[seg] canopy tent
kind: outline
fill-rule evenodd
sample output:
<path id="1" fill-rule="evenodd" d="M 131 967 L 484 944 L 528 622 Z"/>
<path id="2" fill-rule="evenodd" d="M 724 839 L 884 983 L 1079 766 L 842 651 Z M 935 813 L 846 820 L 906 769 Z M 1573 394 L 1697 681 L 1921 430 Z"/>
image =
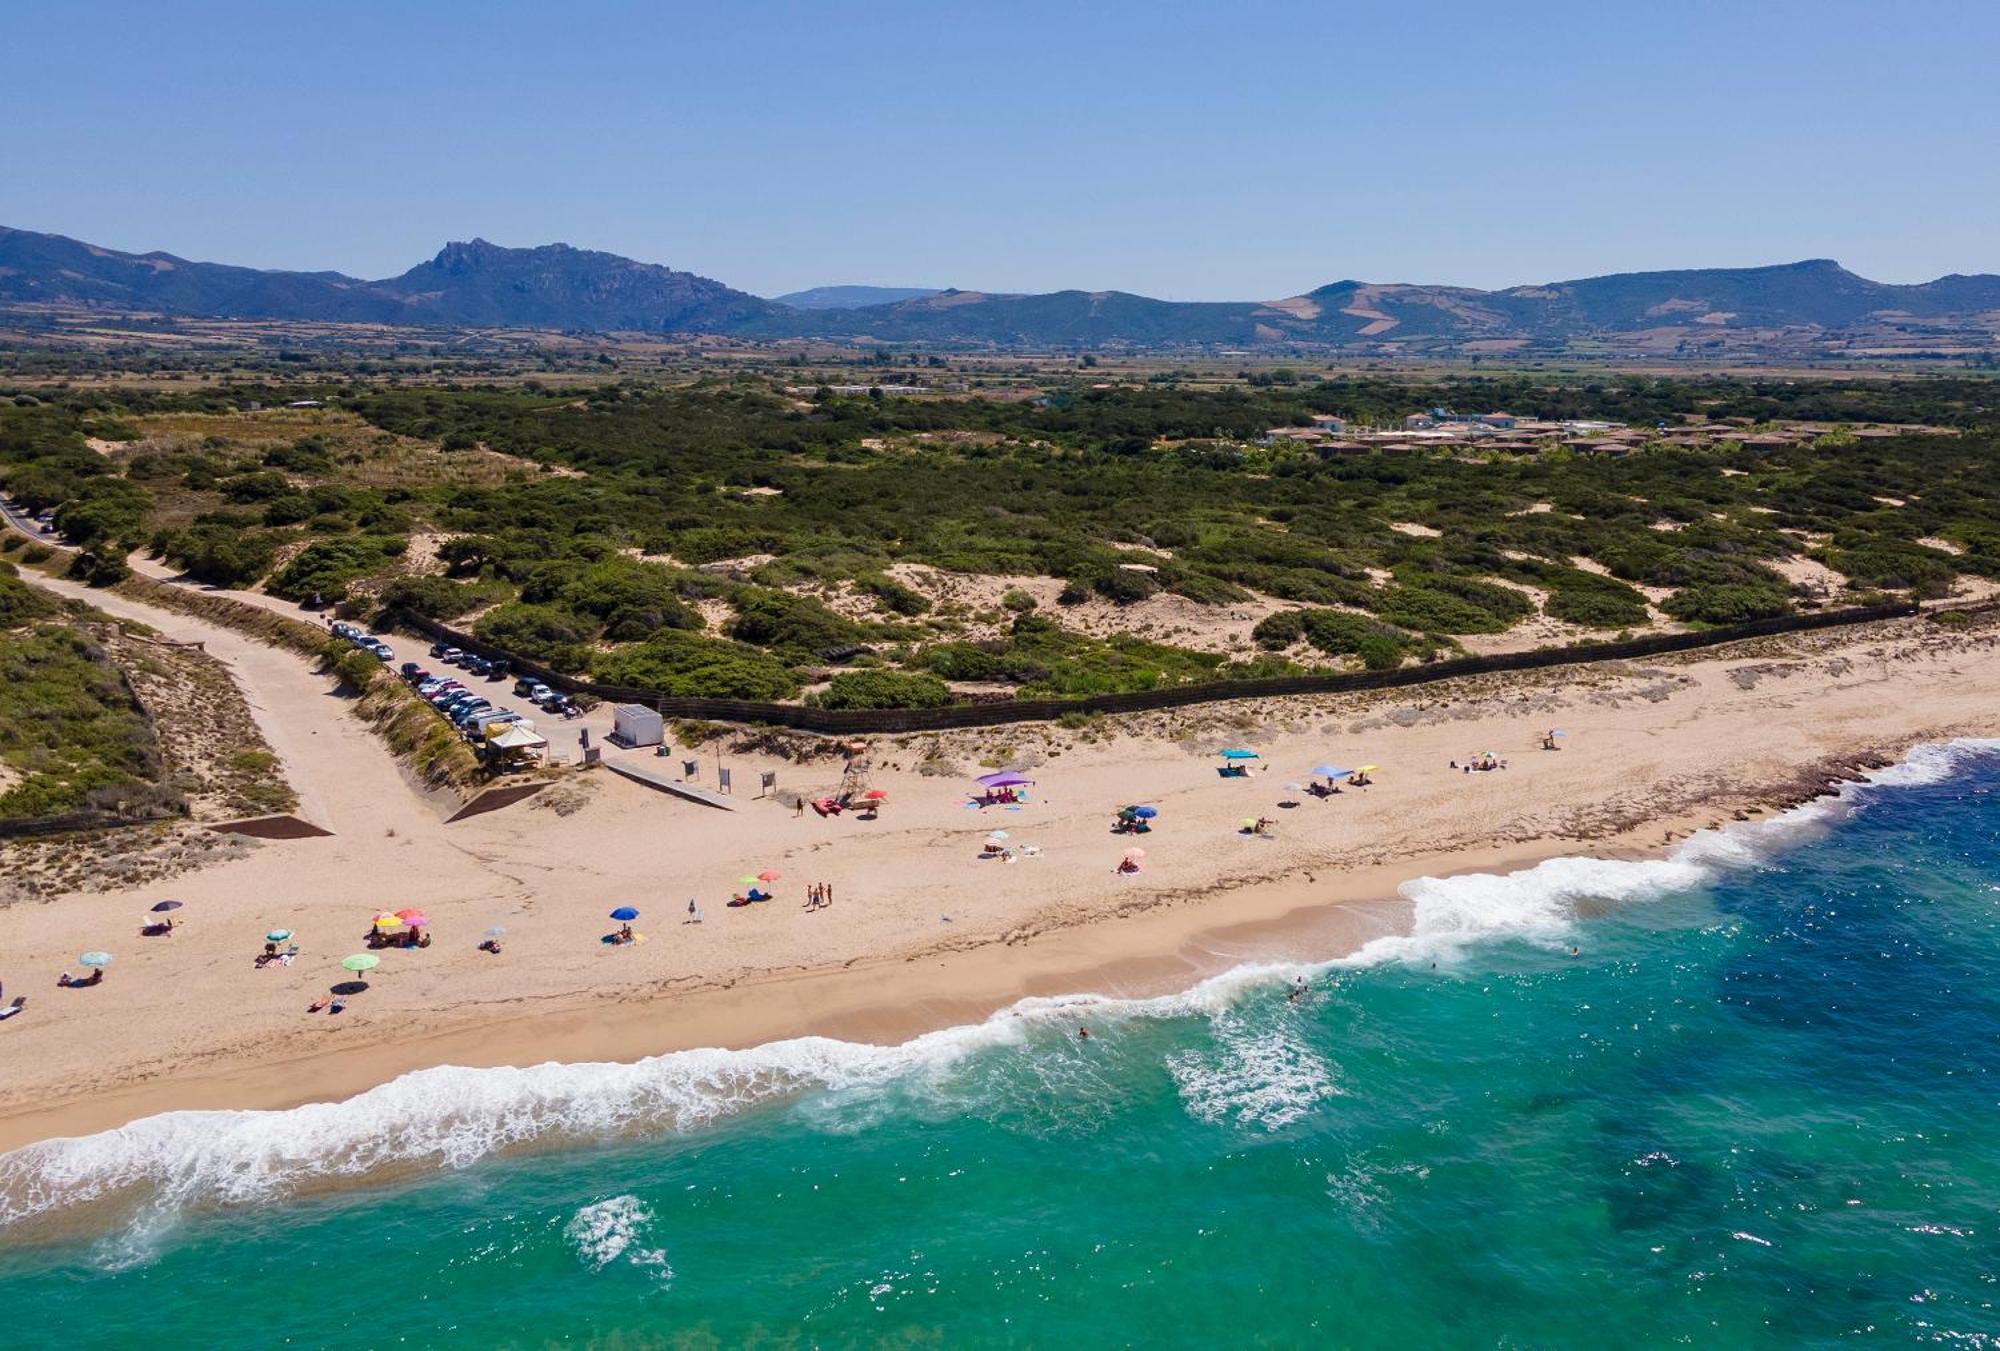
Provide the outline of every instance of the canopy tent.
<path id="1" fill-rule="evenodd" d="M 502 726 L 489 734 L 487 745 L 492 749 L 506 751 L 544 749 L 548 746 L 547 739 L 536 732 L 531 726 L 518 722 Z"/>
<path id="2" fill-rule="evenodd" d="M 1240 761 L 1259 758 L 1256 751 L 1245 748 L 1226 748 L 1219 751 L 1219 756 L 1226 761 Z"/>
<path id="3" fill-rule="evenodd" d="M 1004 771 L 982 776 L 975 780 L 981 787 L 996 788 L 1033 785 L 1034 780 L 1022 774 L 1012 771 Z"/>

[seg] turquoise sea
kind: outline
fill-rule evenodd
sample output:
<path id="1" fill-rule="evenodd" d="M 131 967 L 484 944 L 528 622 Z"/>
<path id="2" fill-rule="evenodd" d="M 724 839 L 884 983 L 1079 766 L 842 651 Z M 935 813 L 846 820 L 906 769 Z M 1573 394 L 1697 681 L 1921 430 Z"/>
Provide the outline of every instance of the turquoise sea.
<path id="1" fill-rule="evenodd" d="M 1697 837 L 1664 861 L 1557 860 L 1521 874 L 1416 883 L 1416 932 L 1332 965 L 1243 969 L 1173 999 L 1041 1001 L 891 1050 L 815 1040 L 617 1065 L 420 1073 L 347 1103 L 286 1113 L 183 1113 L 0 1157 L 0 1343 L 10 1347 L 459 1346 L 824 1344 L 1538 1346 L 2000 1343 L 2000 742 L 1925 748 L 1875 781 L 1767 823 Z M 1290 1002 L 1286 983 L 1304 971 L 1312 993 Z"/>

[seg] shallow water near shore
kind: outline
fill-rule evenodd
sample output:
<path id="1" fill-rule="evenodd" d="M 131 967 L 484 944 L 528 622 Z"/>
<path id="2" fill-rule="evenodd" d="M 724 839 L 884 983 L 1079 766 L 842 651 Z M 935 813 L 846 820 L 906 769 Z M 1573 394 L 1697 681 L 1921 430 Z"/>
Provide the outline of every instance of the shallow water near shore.
<path id="1" fill-rule="evenodd" d="M 1413 883 L 1414 930 L 1322 967 L 1248 967 L 1163 1000 L 1032 1000 L 990 1021 L 883 1049 L 811 1038 L 743 1052 L 687 1052 L 635 1064 L 425 1071 L 345 1103 L 278 1113 L 178 1113 L 0 1158 L 0 1234 L 64 1236 L 0 1249 L 0 1299 L 10 1345 L 229 1345 L 536 1344 L 557 1340 L 935 1339 L 974 1344 L 1278 1342 L 1421 1345 L 1819 1342 L 1860 1335 L 1991 1342 L 2000 1332 L 2000 1134 L 1992 1130 L 2000 1048 L 2000 744 L 1926 748 L 1869 784 L 1763 824 L 1697 837 L 1660 861 L 1557 859 L 1524 872 Z M 1312 993 L 1289 1001 L 1286 984 L 1303 971 Z"/>

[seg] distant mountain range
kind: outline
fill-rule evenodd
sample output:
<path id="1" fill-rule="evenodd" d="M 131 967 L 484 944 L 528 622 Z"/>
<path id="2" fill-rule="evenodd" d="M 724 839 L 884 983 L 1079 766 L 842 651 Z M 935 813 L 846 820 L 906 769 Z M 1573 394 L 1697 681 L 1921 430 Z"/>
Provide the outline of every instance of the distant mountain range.
<path id="1" fill-rule="evenodd" d="M 862 285 L 838 285 L 817 287 L 781 295 L 771 298 L 778 303 L 805 310 L 851 309 L 891 304 L 905 300 L 918 299 L 938 294 L 940 288 L 921 288 Z"/>
<path id="2" fill-rule="evenodd" d="M 2000 275 L 1953 275 L 1915 286 L 1873 282 L 1824 259 L 1767 267 L 1630 273 L 1491 291 L 1457 287 L 1340 281 L 1293 297 L 1261 302 L 1170 302 L 1119 292 L 1066 291 L 1030 295 L 913 288 L 823 287 L 769 301 L 691 273 L 561 244 L 509 249 L 480 240 L 446 245 L 434 258 L 396 277 L 370 281 L 331 272 L 271 271 L 188 261 L 166 253 L 127 254 L 59 236 L 0 227 L 0 306 L 55 305 L 176 317 L 719 334 L 755 339 L 808 338 L 983 347 L 1313 348 L 1423 354 L 1556 349 L 1601 342 L 1686 348 L 1887 331 L 1955 334 L 1979 347 L 2000 335 Z"/>

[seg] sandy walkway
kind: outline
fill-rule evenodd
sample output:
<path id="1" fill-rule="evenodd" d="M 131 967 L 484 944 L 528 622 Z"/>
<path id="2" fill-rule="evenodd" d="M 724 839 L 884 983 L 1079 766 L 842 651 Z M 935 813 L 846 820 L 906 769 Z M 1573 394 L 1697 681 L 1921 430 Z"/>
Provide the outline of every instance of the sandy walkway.
<path id="1" fill-rule="evenodd" d="M 1915 622 L 1759 644 L 1754 654 L 1474 680 L 1381 696 L 1233 704 L 1132 720 L 1133 734 L 1004 728 L 946 743 L 962 774 L 917 773 L 926 740 L 877 741 L 874 782 L 892 793 L 881 821 L 824 820 L 742 794 L 730 814 L 687 804 L 604 773 L 581 775 L 581 805 L 562 816 L 539 800 L 449 826 L 409 787 L 374 739 L 299 660 L 196 620 L 92 592 L 92 603 L 206 644 L 233 669 L 325 839 L 269 842 L 244 859 L 175 881 L 186 924 L 172 939 L 137 939 L 137 918 L 156 893 L 107 892 L 0 910 L 0 979 L 33 1002 L 0 1030 L 0 1148 L 173 1107 L 283 1105 L 347 1094 L 422 1064 L 624 1058 L 694 1044 L 746 1045 L 812 1030 L 879 1038 L 975 1017 L 1022 995 L 1088 987 L 1133 993 L 1171 988 L 1250 956 L 1328 957 L 1401 922 L 1394 884 L 1413 875 L 1577 852 L 1632 851 L 1764 803 L 1809 794 L 1837 757 L 1894 756 L 1916 740 L 1992 732 L 2000 679 L 1993 624 L 1969 634 Z M 386 954 L 370 989 L 337 1018 L 302 1012 L 358 947 L 372 911 L 416 903 L 433 917 L 434 948 Z M 1035 763 L 1036 797 L 1019 811 L 965 809 L 965 779 L 1011 754 Z M 1378 787 L 1281 810 L 1282 786 L 1324 759 L 1381 764 Z M 1112 810 L 1135 799 L 1159 804 L 1144 874 L 1112 875 L 1127 840 L 1106 833 Z M 787 789 L 832 787 L 840 766 L 728 756 L 741 786 L 769 767 Z M 104 986 L 57 990 L 54 976 L 85 947 L 118 953 Z M 292 969 L 252 970 L 263 931 L 277 924 L 297 930 L 305 953 Z M 724 906 L 738 875 L 780 869 L 779 901 L 746 910 Z M 615 904 L 638 905 L 645 944 L 613 949 L 597 941 Z M 1210 752 L 1224 744 L 1255 745 L 1265 756 L 1248 780 L 1219 779 Z M 1043 854 L 1014 864 L 979 861 L 979 840 L 997 827 Z M 1446 763 L 1489 748 L 1512 761 L 1507 771 L 1465 776 Z M 807 881 L 834 883 L 835 908 L 812 914 L 798 904 Z M 1256 814 L 1278 819 L 1276 839 L 1245 838 L 1236 828 Z M 475 949 L 491 924 L 509 930 L 502 957 Z M 1558 755 L 1534 749 L 1550 725 L 1571 733 Z M 681 923 L 690 896 L 707 912 L 699 927 Z M 574 725 L 555 724 L 557 745 L 574 753 Z"/>

